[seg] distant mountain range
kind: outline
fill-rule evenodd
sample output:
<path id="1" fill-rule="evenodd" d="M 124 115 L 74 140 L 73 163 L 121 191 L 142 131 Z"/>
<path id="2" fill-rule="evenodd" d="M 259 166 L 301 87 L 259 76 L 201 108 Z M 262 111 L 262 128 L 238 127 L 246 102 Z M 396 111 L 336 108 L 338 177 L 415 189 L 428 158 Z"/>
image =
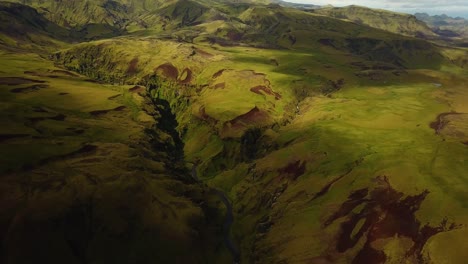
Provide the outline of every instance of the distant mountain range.
<path id="1" fill-rule="evenodd" d="M 429 25 L 435 32 L 442 36 L 449 37 L 459 37 L 468 38 L 468 20 L 461 17 L 451 17 L 444 14 L 440 15 L 431 16 L 426 13 L 416 13 L 415 15 L 419 20 L 423 21 Z"/>

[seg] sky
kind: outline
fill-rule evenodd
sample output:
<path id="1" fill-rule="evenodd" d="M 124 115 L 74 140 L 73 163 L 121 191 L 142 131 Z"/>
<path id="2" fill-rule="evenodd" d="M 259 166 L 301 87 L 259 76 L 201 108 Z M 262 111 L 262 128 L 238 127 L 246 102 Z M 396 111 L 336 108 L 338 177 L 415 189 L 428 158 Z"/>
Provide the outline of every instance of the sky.
<path id="1" fill-rule="evenodd" d="M 368 7 L 385 9 L 393 11 L 413 14 L 419 12 L 425 12 L 431 15 L 437 15 L 446 14 L 452 16 L 459 16 L 468 18 L 468 0 L 286 0 L 289 2 L 303 3 L 319 5 L 326 5 L 330 4 L 337 7 L 351 5 L 359 5 Z"/>

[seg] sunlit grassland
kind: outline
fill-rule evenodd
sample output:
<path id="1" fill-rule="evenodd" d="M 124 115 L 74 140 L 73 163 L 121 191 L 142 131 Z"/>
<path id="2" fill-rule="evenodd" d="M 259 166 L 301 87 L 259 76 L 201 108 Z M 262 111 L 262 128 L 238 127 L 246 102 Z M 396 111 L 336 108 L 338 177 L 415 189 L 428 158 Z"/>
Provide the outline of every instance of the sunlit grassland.
<path id="1" fill-rule="evenodd" d="M 1 54 L 1 60 L 0 77 L 15 77 L 41 81 L 45 87 L 34 91 L 20 92 L 14 93 L 10 90 L 25 88 L 35 83 L 14 85 L 1 84 L 0 92 L 2 113 L 0 117 L 1 135 L 20 135 L 18 138 L 3 144 L 1 149 L 2 171 L 10 169 L 17 169 L 27 164 L 34 164 L 49 157 L 66 154 L 78 149 L 87 143 L 95 141 L 112 142 L 127 140 L 134 132 L 140 133 L 135 124 L 127 126 L 128 130 L 114 130 L 120 125 L 131 124 L 131 120 L 121 119 L 112 120 L 93 117 L 89 112 L 103 110 L 109 110 L 124 105 L 130 109 L 134 109 L 133 100 L 125 100 L 117 98 L 113 100 L 108 99 L 123 94 L 127 94 L 128 86 L 111 86 L 87 81 L 85 77 L 71 76 L 58 72 L 52 72 L 63 70 L 55 67 L 51 61 L 42 58 L 34 54 Z M 60 115 L 59 120 L 53 119 Z M 119 124 L 114 122 L 125 122 Z"/>
<path id="2" fill-rule="evenodd" d="M 465 223 L 468 219 L 465 187 L 468 182 L 468 177 L 465 172 L 468 164 L 468 149 L 458 140 L 439 136 L 428 126 L 440 113 L 455 110 L 437 95 L 441 90 L 450 93 L 465 94 L 466 87 L 462 86 L 451 87 L 446 81 L 441 89 L 421 78 L 418 82 L 409 82 L 404 85 L 348 87 L 334 94 L 333 98 L 317 97 L 307 99 L 301 103 L 301 114 L 289 125 L 281 129 L 276 142 L 286 146 L 257 161 L 256 170 L 268 172 L 261 182 L 274 181 L 275 171 L 296 160 L 307 161 L 307 173 L 295 183 L 291 183 L 287 190 L 278 201 L 274 211 L 282 215 L 281 221 L 275 224 L 265 241 L 267 245 L 279 245 L 280 255 L 294 256 L 294 260 L 299 261 L 301 256 L 295 254 L 306 251 L 320 253 L 335 233 L 339 225 L 332 226 L 323 231 L 321 223 L 326 215 L 349 196 L 349 190 L 355 190 L 371 185 L 376 176 L 387 176 L 389 181 L 397 190 L 409 195 L 416 195 L 428 189 L 429 194 L 417 214 L 419 221 L 436 226 L 445 218 L 457 223 Z M 352 168 L 350 173 L 332 185 L 327 195 L 311 201 L 312 197 L 331 181 L 348 172 Z M 253 186 L 242 200 L 246 202 L 256 193 Z M 243 223 L 239 223 L 239 229 L 248 228 L 250 219 L 246 218 Z M 445 235 L 434 237 L 428 247 L 437 241 L 445 239 Z M 242 192 L 242 184 L 238 184 L 230 193 Z M 286 238 L 292 238 L 294 243 L 283 243 Z M 465 235 L 468 231 L 465 228 L 456 232 Z M 459 261 L 464 253 L 453 256 Z M 396 248 L 407 247 L 403 244 L 397 244 Z M 467 100 L 466 94 L 457 100 Z M 387 244 L 388 250 L 398 250 Z M 439 251 L 430 254 L 446 254 Z M 354 162 L 363 159 L 358 165 Z M 315 243 L 310 242 L 313 235 Z M 226 183 L 231 181 L 229 176 Z"/>

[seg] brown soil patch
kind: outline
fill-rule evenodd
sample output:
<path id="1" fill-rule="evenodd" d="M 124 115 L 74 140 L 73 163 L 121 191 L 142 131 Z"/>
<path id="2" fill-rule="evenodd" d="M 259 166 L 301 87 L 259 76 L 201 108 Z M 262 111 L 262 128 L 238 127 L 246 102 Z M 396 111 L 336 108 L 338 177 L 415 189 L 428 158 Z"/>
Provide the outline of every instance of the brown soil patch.
<path id="1" fill-rule="evenodd" d="M 79 75 L 69 71 L 63 70 L 50 70 L 52 71 L 43 72 L 25 71 L 22 73 L 29 75 L 40 77 L 58 78 L 58 77 L 62 76 L 75 77 L 79 77 Z M 57 75 L 52 75 L 54 74 L 59 74 Z"/>
<path id="2" fill-rule="evenodd" d="M 57 114 L 57 115 L 49 117 L 35 117 L 29 118 L 27 119 L 33 123 L 36 123 L 41 121 L 48 120 L 63 121 L 68 117 L 62 114 Z"/>
<path id="3" fill-rule="evenodd" d="M 324 226 L 327 227 L 340 218 L 347 217 L 340 227 L 340 232 L 336 246 L 336 251 L 342 253 L 355 247 L 364 235 L 366 238 L 366 242 L 363 247 L 354 258 L 352 263 L 384 263 L 386 259 L 385 253 L 371 246 L 373 242 L 382 239 L 391 238 L 396 236 L 409 238 L 413 241 L 414 245 L 406 250 L 406 258 L 415 260 L 418 263 L 422 263 L 422 250 L 429 238 L 441 232 L 452 230 L 460 226 L 453 224 L 448 224 L 446 220 L 442 221 L 439 226 L 432 227 L 427 224 L 423 226 L 415 216 L 416 211 L 419 210 L 421 204 L 429 193 L 427 190 L 417 195 L 405 197 L 404 193 L 399 192 L 392 188 L 386 176 L 376 177 L 377 187 L 371 191 L 367 189 L 361 189 L 354 192 L 349 195 L 348 200 L 343 203 L 340 208 L 325 221 Z M 365 206 L 359 213 L 355 209 L 361 205 Z M 363 219 L 364 223 L 357 231 L 358 223 Z"/>
<path id="4" fill-rule="evenodd" d="M 224 89 L 226 84 L 225 83 L 224 81 L 223 83 L 219 83 L 214 86 L 215 89 Z"/>
<path id="5" fill-rule="evenodd" d="M 299 177 L 305 173 L 306 167 L 306 161 L 302 161 L 302 163 L 299 159 L 298 161 L 291 163 L 284 167 L 279 169 L 278 170 L 281 176 L 285 176 L 290 179 L 295 180 Z"/>
<path id="6" fill-rule="evenodd" d="M 55 73 L 64 75 L 72 77 L 79 77 L 79 75 L 75 73 L 69 71 L 63 70 L 52 70 L 51 73 Z"/>
<path id="7" fill-rule="evenodd" d="M 187 68 L 185 68 L 182 72 L 180 76 L 182 77 L 181 78 L 183 77 L 181 76 L 186 76 L 185 77 L 184 79 L 180 79 L 179 78 L 179 82 L 183 84 L 187 84 L 191 82 L 193 77 L 193 74 L 191 70 Z"/>
<path id="8" fill-rule="evenodd" d="M 229 128 L 234 129 L 240 129 L 246 126 L 255 124 L 257 125 L 263 123 L 267 120 L 269 119 L 269 114 L 257 108 L 259 107 L 254 107 L 254 108 L 245 114 L 239 116 L 230 121 L 226 122 L 224 125 L 223 130 L 228 130 Z"/>
<path id="9" fill-rule="evenodd" d="M 177 68 L 170 63 L 167 63 L 163 64 L 154 69 L 154 71 L 155 73 L 164 75 L 164 77 L 174 80 L 177 80 L 179 73 Z"/>
<path id="10" fill-rule="evenodd" d="M 223 72 L 227 70 L 226 69 L 222 69 L 213 74 L 212 78 L 214 78 L 212 79 L 216 78 L 220 77 L 223 73 Z"/>
<path id="11" fill-rule="evenodd" d="M 430 127 L 436 131 L 434 132 L 438 135 L 440 135 L 441 130 L 447 125 L 449 121 L 444 118 L 450 115 L 458 115 L 462 113 L 453 112 L 449 112 L 447 113 L 443 113 L 439 114 L 435 121 L 431 123 L 430 122 Z"/>
<path id="12" fill-rule="evenodd" d="M 278 93 L 274 92 L 270 87 L 262 86 L 255 86 L 250 89 L 251 92 L 261 95 L 265 95 L 260 91 L 262 91 L 267 94 L 270 95 L 274 96 L 277 101 L 283 97 Z"/>
<path id="13" fill-rule="evenodd" d="M 0 142 L 3 142 L 11 139 L 20 138 L 28 137 L 31 135 L 29 134 L 0 134 Z"/>
<path id="14" fill-rule="evenodd" d="M 237 41 L 235 42 L 242 40 L 243 34 L 235 31 L 229 31 L 226 36 L 227 36 L 227 38 L 231 41 Z"/>
<path id="15" fill-rule="evenodd" d="M 210 58 L 214 56 L 214 55 L 207 52 L 203 50 L 198 48 L 194 48 L 194 50 L 196 53 L 197 54 L 201 56 L 206 58 Z"/>
<path id="16" fill-rule="evenodd" d="M 15 93 L 27 93 L 39 91 L 41 89 L 43 89 L 49 87 L 48 85 L 42 84 L 35 84 L 37 85 L 32 85 L 27 87 L 21 88 L 15 88 L 11 90 L 10 91 L 10 92 Z"/>
<path id="17" fill-rule="evenodd" d="M 90 79 L 85 79 L 85 81 L 93 83 L 97 83 L 100 84 L 104 82 L 98 81 L 100 80 Z"/>
<path id="18" fill-rule="evenodd" d="M 117 107 L 112 109 L 102 110 L 98 110 L 89 112 L 91 115 L 95 117 L 100 116 L 106 114 L 110 112 L 117 111 L 117 112 L 125 110 L 127 108 L 124 106 L 119 106 Z"/>
<path id="19" fill-rule="evenodd" d="M 137 93 L 142 92 L 144 91 L 144 87 L 140 86 L 136 85 L 138 86 L 135 86 L 129 89 L 128 91 L 132 93 Z"/>
<path id="20" fill-rule="evenodd" d="M 0 84 L 5 85 L 10 85 L 8 86 L 17 85 L 27 84 L 36 83 L 45 83 L 45 81 L 31 79 L 20 77 L 0 77 Z"/>
<path id="21" fill-rule="evenodd" d="M 85 130 L 81 128 L 69 127 L 71 128 L 67 128 L 67 130 L 72 132 L 78 135 L 84 134 Z"/>
<path id="22" fill-rule="evenodd" d="M 138 68 L 139 58 L 135 57 L 135 58 L 131 60 L 126 71 L 126 74 L 129 75 L 134 75 L 138 72 Z"/>
<path id="23" fill-rule="evenodd" d="M 48 113 L 50 112 L 46 109 L 42 107 L 33 107 L 33 111 L 39 113 Z"/>
<path id="24" fill-rule="evenodd" d="M 109 99 L 107 100 L 113 100 L 121 96 L 121 94 L 117 94 L 119 95 L 115 95 L 107 98 Z"/>
<path id="25" fill-rule="evenodd" d="M 199 110 L 199 114 L 202 120 L 203 119 L 205 121 L 216 123 L 217 123 L 217 120 L 207 114 L 204 106 L 202 106 Z"/>
<path id="26" fill-rule="evenodd" d="M 319 39 L 318 42 L 322 45 L 331 47 L 336 48 L 334 41 L 335 40 L 329 39 Z"/>

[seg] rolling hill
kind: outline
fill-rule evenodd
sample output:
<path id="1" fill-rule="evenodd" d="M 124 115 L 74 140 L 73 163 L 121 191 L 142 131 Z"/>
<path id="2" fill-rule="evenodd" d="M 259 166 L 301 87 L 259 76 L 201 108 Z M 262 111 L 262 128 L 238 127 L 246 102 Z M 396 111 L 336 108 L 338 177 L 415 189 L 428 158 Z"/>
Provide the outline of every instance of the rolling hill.
<path id="1" fill-rule="evenodd" d="M 468 219 L 466 186 L 468 167 L 467 49 L 427 40 L 439 38 L 429 27 L 411 16 L 359 7 L 313 9 L 276 1 L 172 0 L 64 1 L 38 0 L 15 3 L 1 2 L 0 45 L 0 125 L 0 234 L 3 263 L 27 263 L 32 261 L 48 263 L 358 263 L 464 263 Z"/>
<path id="2" fill-rule="evenodd" d="M 366 25 L 395 33 L 409 36 L 424 37 L 432 37 L 436 35 L 425 23 L 419 20 L 414 16 L 406 14 L 391 12 L 384 10 L 379 10 L 353 5 L 345 7 L 327 7 L 314 10 L 316 13 L 340 19 L 348 20 L 360 24 Z"/>

